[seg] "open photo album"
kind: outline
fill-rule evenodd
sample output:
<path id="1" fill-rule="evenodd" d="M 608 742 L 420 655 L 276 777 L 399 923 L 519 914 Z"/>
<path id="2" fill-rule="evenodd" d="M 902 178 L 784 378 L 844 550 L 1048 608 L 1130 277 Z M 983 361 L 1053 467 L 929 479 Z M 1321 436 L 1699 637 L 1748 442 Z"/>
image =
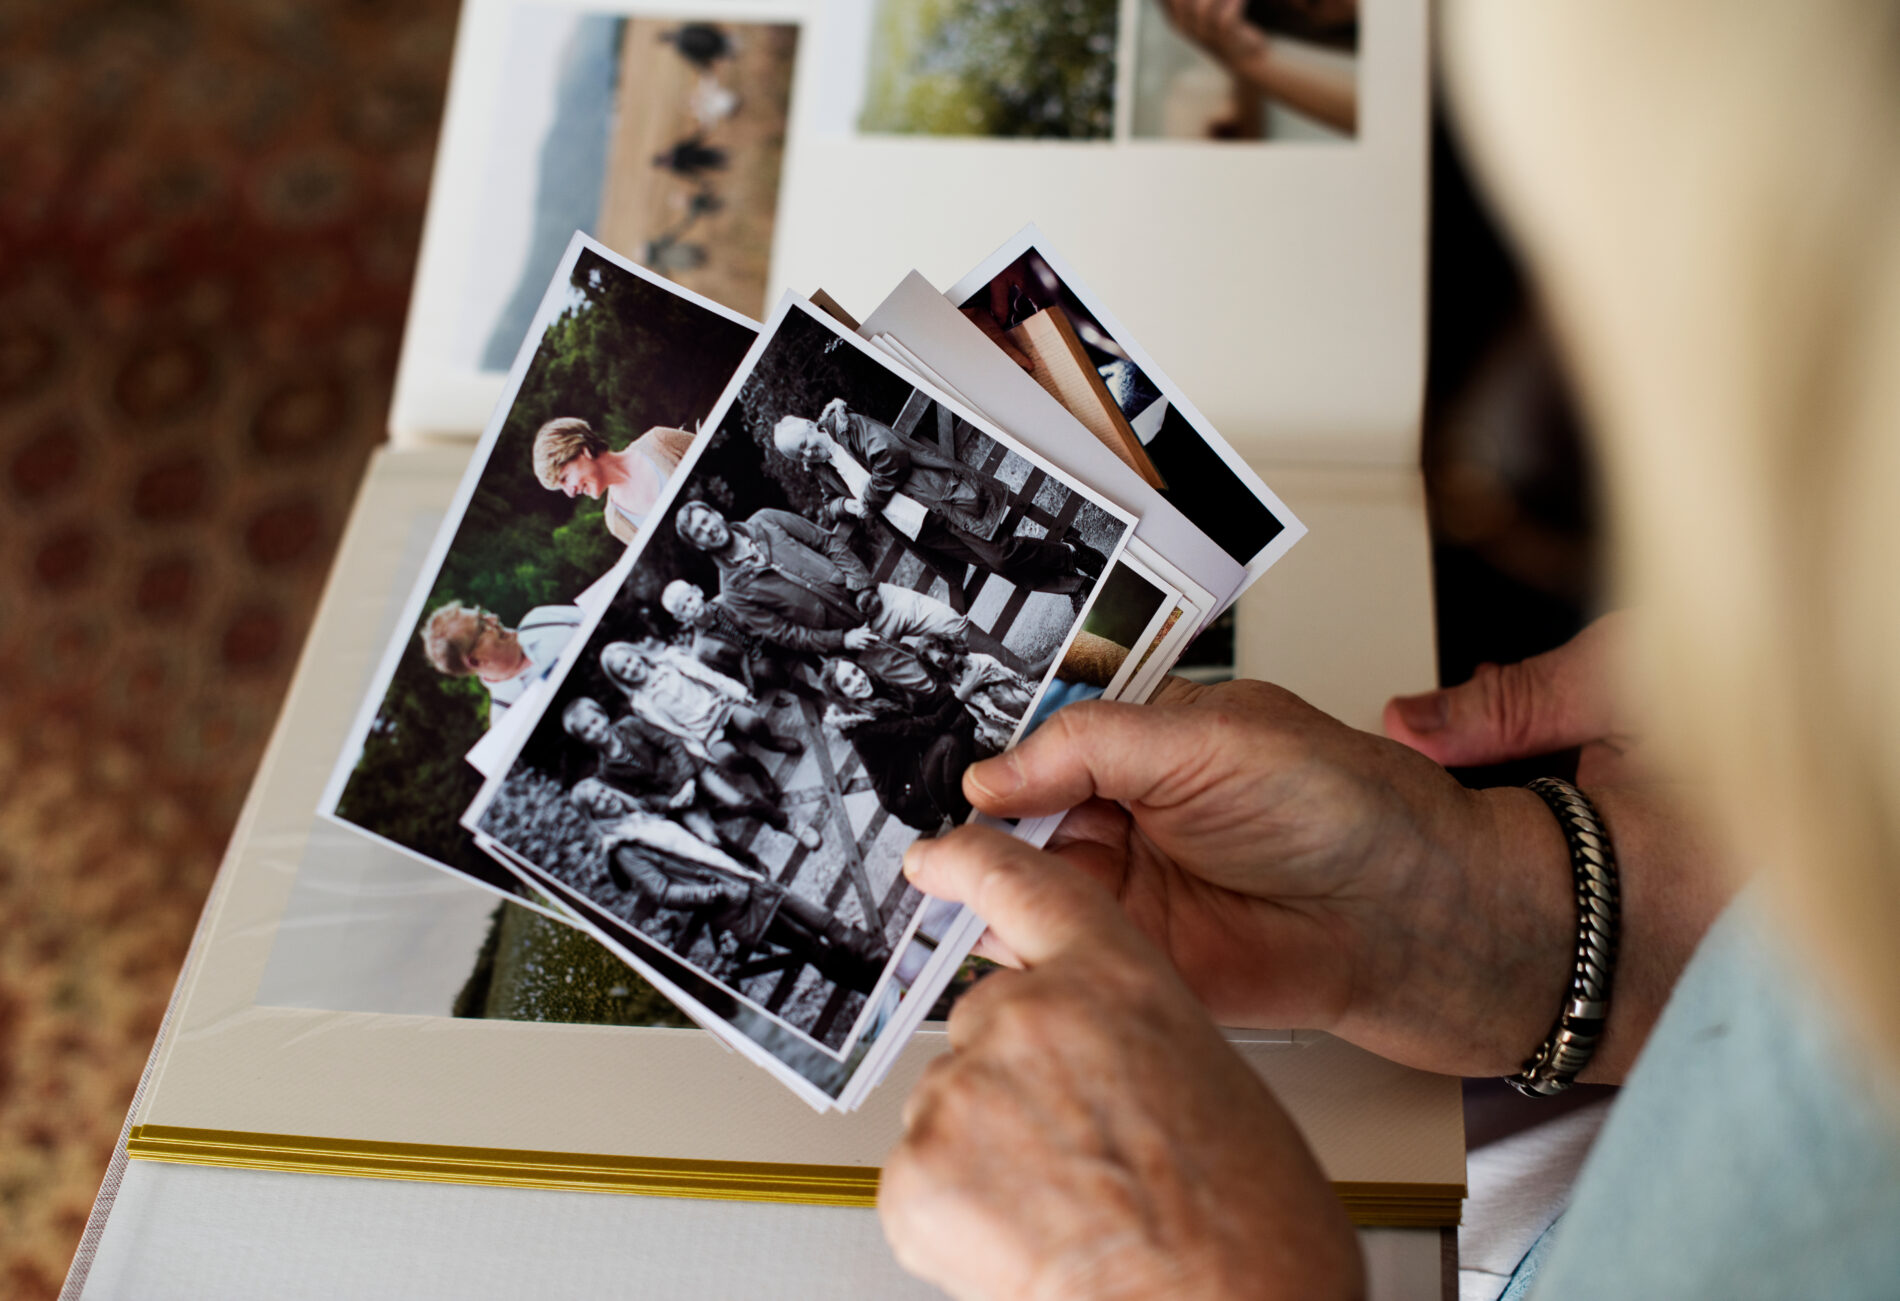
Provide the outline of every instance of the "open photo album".
<path id="1" fill-rule="evenodd" d="M 1268 677 L 1355 726 L 1374 726 L 1385 698 L 1435 682 L 1427 534 L 1418 465 L 1425 259 L 1427 24 L 1419 6 L 1364 0 L 1350 21 L 1265 2 L 1247 13 L 1302 70 L 1300 95 L 1255 94 L 1147 0 L 1016 7 L 960 1 L 465 0 L 388 426 L 130 1122 L 126 1151 L 140 1159 L 444 1181 L 869 1207 L 910 1086 L 946 1044 L 945 1017 L 990 968 L 972 955 L 984 919 L 912 889 L 900 869 L 906 847 L 971 819 L 960 776 L 1080 701 L 1148 702 L 1172 673 Z M 1289 1027 L 1225 1032 L 1290 1111 L 1360 1223 L 1454 1224 L 1463 1182 L 1458 1088 L 1310 1031 Z M 1060 817 L 1003 828 L 1042 845 Z"/>

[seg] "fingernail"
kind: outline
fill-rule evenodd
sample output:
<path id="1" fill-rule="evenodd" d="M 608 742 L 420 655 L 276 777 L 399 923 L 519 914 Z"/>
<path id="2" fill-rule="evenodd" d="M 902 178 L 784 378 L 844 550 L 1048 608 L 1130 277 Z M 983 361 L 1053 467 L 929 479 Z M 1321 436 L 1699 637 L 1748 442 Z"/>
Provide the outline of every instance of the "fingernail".
<path id="1" fill-rule="evenodd" d="M 1003 800 L 1019 791 L 1025 783 L 1015 753 L 1006 753 L 977 763 L 968 768 L 965 776 L 966 784 L 972 788 L 971 794 L 979 799 L 994 802 Z"/>
<path id="2" fill-rule="evenodd" d="M 1444 692 L 1440 691 L 1413 696 L 1395 698 L 1394 704 L 1400 718 L 1410 730 L 1416 733 L 1430 733 L 1441 729 L 1448 720 L 1448 701 Z"/>
<path id="3" fill-rule="evenodd" d="M 928 841 L 918 839 L 906 850 L 902 860 L 902 871 L 907 879 L 914 879 L 922 870 L 922 861 Z"/>

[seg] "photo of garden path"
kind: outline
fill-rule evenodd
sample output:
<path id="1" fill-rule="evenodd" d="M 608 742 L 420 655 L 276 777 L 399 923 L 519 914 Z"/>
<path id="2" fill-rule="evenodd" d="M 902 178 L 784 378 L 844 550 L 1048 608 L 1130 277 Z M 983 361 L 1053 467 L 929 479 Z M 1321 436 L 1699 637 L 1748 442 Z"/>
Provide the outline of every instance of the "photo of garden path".
<path id="1" fill-rule="evenodd" d="M 763 315 L 799 29 L 787 24 L 722 24 L 629 18 L 621 28 L 618 77 L 597 230 L 601 242 L 627 253 L 655 271 L 738 312 Z"/>

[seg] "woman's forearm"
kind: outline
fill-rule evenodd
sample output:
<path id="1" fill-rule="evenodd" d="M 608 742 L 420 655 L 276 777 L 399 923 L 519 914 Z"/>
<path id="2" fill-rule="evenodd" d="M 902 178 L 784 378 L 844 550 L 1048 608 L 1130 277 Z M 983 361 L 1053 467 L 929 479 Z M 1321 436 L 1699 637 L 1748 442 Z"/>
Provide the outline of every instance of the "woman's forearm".
<path id="1" fill-rule="evenodd" d="M 1415 897 L 1420 933 L 1463 953 L 1445 956 L 1456 966 L 1483 972 L 1464 1018 L 1468 1035 L 1457 1070 L 1466 1075 L 1513 1073 L 1551 1033 L 1572 971 L 1578 920 L 1569 850 L 1560 827 L 1540 797 L 1519 787 L 1475 792 L 1478 832 L 1462 841 L 1468 861 L 1421 879 Z M 1648 785 L 1585 787 L 1610 837 L 1620 867 L 1618 948 L 1608 1020 L 1595 1054 L 1579 1078 L 1589 1082 L 1620 1083 L 1634 1063 L 1701 937 L 1734 893 L 1735 884 L 1674 802 Z M 1431 1008 L 1416 1008 L 1420 1026 L 1448 1026 Z M 1431 970 L 1430 956 L 1411 953 L 1407 962 L 1414 973 Z M 1424 998 L 1444 998 L 1427 980 L 1416 985 Z"/>
<path id="2" fill-rule="evenodd" d="M 1604 786 L 1587 790 L 1610 834 L 1620 865 L 1621 935 L 1610 1018 L 1594 1059 L 1580 1077 L 1589 1082 L 1620 1083 L 1633 1065 L 1682 972 L 1708 929 L 1734 896 L 1741 883 L 1720 860 L 1710 840 L 1668 794 L 1668 788 L 1651 785 Z"/>
<path id="3" fill-rule="evenodd" d="M 1295 57 L 1289 57 L 1277 41 L 1269 43 L 1233 65 L 1233 73 L 1266 96 L 1325 125 L 1348 134 L 1357 132 L 1357 85 L 1351 73 L 1322 68 Z"/>

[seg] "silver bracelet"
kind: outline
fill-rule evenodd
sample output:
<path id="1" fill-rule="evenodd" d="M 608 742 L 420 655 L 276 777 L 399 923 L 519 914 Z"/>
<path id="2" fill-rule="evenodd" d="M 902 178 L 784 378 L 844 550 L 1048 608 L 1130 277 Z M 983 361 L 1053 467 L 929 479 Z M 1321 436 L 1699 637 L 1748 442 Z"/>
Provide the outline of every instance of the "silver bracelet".
<path id="1" fill-rule="evenodd" d="M 1617 866 L 1612 846 L 1592 803 L 1571 783 L 1549 777 L 1534 780 L 1528 785 L 1551 809 L 1564 832 L 1572 863 L 1578 914 L 1575 961 L 1559 1015 L 1551 1033 L 1519 1073 L 1505 1078 L 1518 1092 L 1530 1097 L 1551 1097 L 1568 1089 L 1594 1054 L 1607 1020 L 1616 959 L 1620 916 Z"/>

